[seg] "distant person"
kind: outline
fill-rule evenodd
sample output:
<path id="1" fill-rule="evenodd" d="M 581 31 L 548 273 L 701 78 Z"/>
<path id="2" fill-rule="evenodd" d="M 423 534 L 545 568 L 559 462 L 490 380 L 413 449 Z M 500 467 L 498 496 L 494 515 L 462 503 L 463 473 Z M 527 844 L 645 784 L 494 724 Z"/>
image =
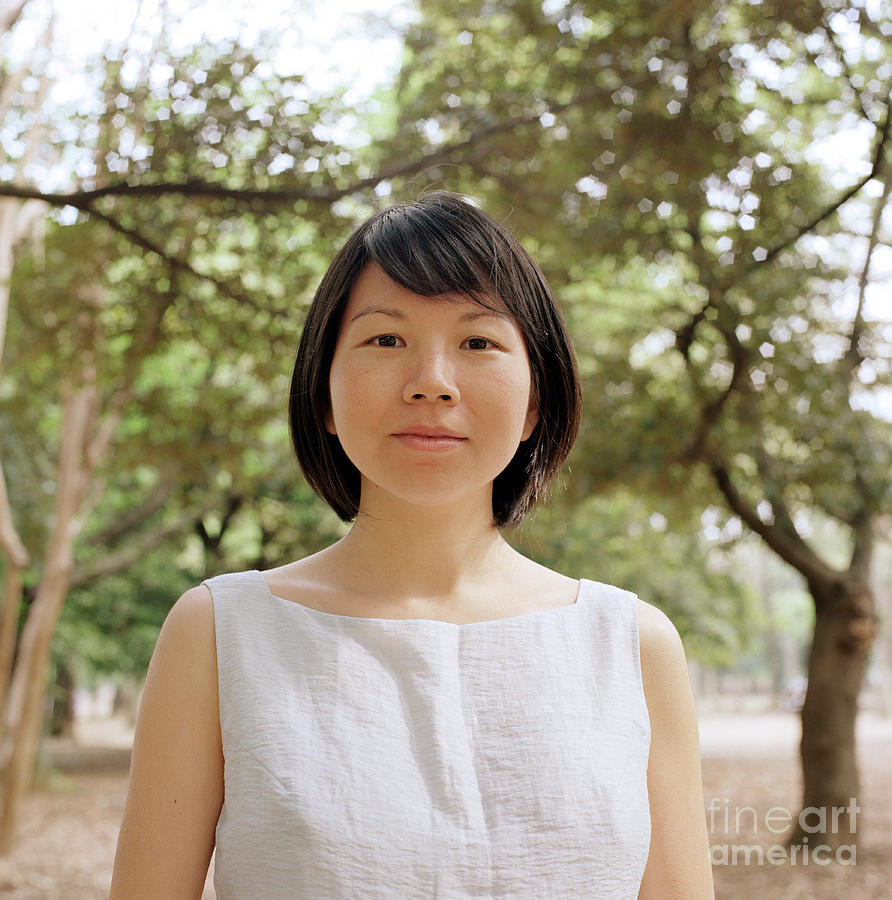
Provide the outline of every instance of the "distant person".
<path id="1" fill-rule="evenodd" d="M 199 898 L 214 848 L 218 900 L 474 898 L 648 898 L 692 900 L 713 897 L 692 695 L 679 635 L 661 612 L 622 589 L 553 572 L 514 551 L 499 532 L 522 521 L 567 457 L 579 426 L 579 387 L 575 359 L 562 317 L 541 271 L 507 230 L 463 199 L 439 192 L 377 213 L 350 237 L 323 278 L 304 325 L 291 385 L 290 424 L 297 456 L 307 481 L 352 529 L 324 551 L 272 570 L 220 575 L 182 595 L 165 622 L 149 670 L 136 732 L 129 794 L 117 849 L 112 899 Z"/>

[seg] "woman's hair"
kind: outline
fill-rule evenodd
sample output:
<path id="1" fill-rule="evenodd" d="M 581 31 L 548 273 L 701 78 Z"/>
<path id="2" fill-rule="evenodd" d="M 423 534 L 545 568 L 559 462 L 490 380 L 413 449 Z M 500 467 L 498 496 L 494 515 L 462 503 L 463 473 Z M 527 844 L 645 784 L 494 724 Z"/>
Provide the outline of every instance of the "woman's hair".
<path id="1" fill-rule="evenodd" d="M 356 517 L 360 499 L 360 474 L 344 452 L 337 437 L 326 430 L 325 419 L 330 409 L 330 371 L 343 313 L 354 283 L 367 264 L 376 263 L 394 283 L 420 296 L 462 295 L 488 308 L 506 308 L 518 325 L 526 345 L 531 372 L 533 397 L 538 407 L 538 422 L 530 437 L 521 443 L 509 465 L 495 478 L 493 490 L 493 518 L 498 527 L 518 525 L 546 489 L 568 455 L 577 434 L 581 402 L 576 360 L 563 318 L 542 272 L 521 245 L 504 227 L 466 201 L 449 193 L 435 192 L 411 202 L 380 211 L 358 228 L 336 255 L 319 285 L 306 319 L 293 372 L 289 404 L 289 424 L 295 453 L 308 484 L 347 522 Z"/>

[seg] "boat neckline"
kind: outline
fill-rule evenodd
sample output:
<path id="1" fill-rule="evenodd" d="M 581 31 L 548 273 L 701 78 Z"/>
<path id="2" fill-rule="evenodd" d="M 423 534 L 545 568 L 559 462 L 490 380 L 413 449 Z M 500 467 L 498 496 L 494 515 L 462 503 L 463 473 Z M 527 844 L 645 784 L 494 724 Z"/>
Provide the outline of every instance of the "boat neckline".
<path id="1" fill-rule="evenodd" d="M 471 627 L 513 622 L 558 614 L 578 608 L 581 604 L 584 583 L 587 579 L 578 579 L 576 595 L 573 603 L 547 609 L 521 613 L 516 615 L 458 623 L 436 618 L 414 617 L 408 618 L 366 617 L 327 612 L 280 596 L 273 592 L 262 572 L 256 569 L 251 572 L 260 579 L 268 597 L 312 614 L 338 621 L 364 623 L 375 623 L 386 625 L 416 624 L 420 623 L 459 629 Z"/>

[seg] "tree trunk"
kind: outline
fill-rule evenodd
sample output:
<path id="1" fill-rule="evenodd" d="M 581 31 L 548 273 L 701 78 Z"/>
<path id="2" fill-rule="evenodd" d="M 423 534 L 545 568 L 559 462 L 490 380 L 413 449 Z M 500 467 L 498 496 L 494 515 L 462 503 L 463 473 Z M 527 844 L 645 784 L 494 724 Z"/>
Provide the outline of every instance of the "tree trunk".
<path id="1" fill-rule="evenodd" d="M 42 576 L 26 620 L 10 696 L 12 750 L 3 779 L 3 807 L 0 819 L 0 854 L 6 855 L 11 848 L 21 799 L 31 785 L 47 690 L 47 669 L 53 636 L 67 592 L 73 561 L 73 546 L 78 526 L 78 515 L 84 496 L 88 476 L 85 451 L 95 410 L 96 388 L 90 383 L 65 397 L 61 442 L 57 470 L 56 507 Z"/>
<path id="2" fill-rule="evenodd" d="M 15 527 L 7 489 L 2 460 L 0 458 L 0 544 L 6 556 L 6 562 L 0 612 L 0 738 L 3 731 L 2 726 L 9 684 L 22 596 L 24 572 L 29 563 L 29 554 Z M 16 246 L 29 231 L 44 208 L 42 204 L 20 206 L 13 202 L 3 200 L 0 204 L 0 371 L 2 371 L 10 297 L 10 287 Z M 25 6 L 26 0 L 0 14 L 0 34 L 5 26 L 11 27 Z"/>
<path id="3" fill-rule="evenodd" d="M 29 561 L 27 550 L 14 526 L 11 512 L 2 463 L 0 458 L 0 543 L 6 556 L 0 613 L 0 738 L 3 734 L 3 723 L 16 640 L 19 615 L 23 593 L 23 576 Z"/>
<path id="4" fill-rule="evenodd" d="M 73 672 L 67 661 L 63 660 L 57 665 L 55 683 L 52 690 L 52 708 L 49 728 L 49 732 L 52 737 L 72 737 L 74 733 L 75 713 L 74 699 L 76 684 Z"/>
<path id="5" fill-rule="evenodd" d="M 855 731 L 858 697 L 866 666 L 867 657 L 876 631 L 876 620 L 873 597 L 868 586 L 840 578 L 831 582 L 810 581 L 809 587 L 815 602 L 816 618 L 808 670 L 808 686 L 802 713 L 802 734 L 800 748 L 803 776 L 803 803 L 789 840 L 789 844 L 814 847 L 822 843 L 834 849 L 844 845 L 855 846 L 861 810 L 858 804 L 860 792 L 855 746 Z"/>
<path id="6" fill-rule="evenodd" d="M 12 670 L 20 608 L 23 594 L 23 577 L 24 569 L 9 558 L 6 564 L 2 594 L 2 608 L 0 608 L 0 738 L 3 734 L 3 726 L 7 695 Z"/>

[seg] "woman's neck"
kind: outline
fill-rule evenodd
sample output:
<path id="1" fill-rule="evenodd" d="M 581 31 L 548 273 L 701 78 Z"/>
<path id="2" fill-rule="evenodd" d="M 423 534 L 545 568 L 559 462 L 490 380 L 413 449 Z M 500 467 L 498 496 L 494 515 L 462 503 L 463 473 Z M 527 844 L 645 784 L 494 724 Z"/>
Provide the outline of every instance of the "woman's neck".
<path id="1" fill-rule="evenodd" d="M 327 562 L 334 565 L 351 590 L 379 598 L 387 597 L 396 602 L 405 599 L 451 600 L 477 594 L 490 588 L 493 583 L 504 577 L 517 556 L 487 516 L 468 516 L 469 509 L 457 507 L 446 509 L 401 510 L 398 516 L 361 513 L 349 533 L 329 550 Z"/>

